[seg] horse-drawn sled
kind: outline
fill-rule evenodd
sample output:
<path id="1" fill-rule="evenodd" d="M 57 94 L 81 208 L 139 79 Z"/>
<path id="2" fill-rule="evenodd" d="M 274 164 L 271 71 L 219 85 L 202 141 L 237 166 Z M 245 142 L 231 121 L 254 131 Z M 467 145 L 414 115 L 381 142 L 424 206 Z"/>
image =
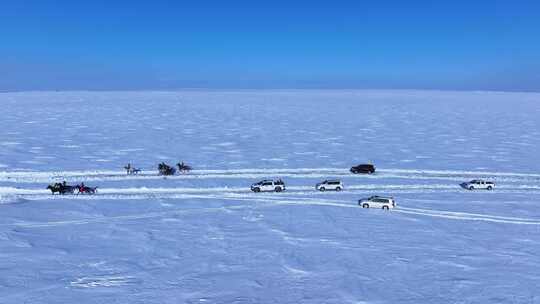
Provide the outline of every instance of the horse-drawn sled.
<path id="1" fill-rule="evenodd" d="M 176 173 L 176 169 L 173 167 L 168 165 L 163 162 L 158 165 L 158 167 L 159 175 L 168 176 L 173 175 Z"/>
<path id="2" fill-rule="evenodd" d="M 177 163 L 176 165 L 178 168 L 178 170 L 172 166 L 167 165 L 167 164 L 163 162 L 158 165 L 158 167 L 159 175 L 168 176 L 176 174 L 177 170 L 180 173 L 186 173 L 192 170 L 192 167 L 188 165 L 183 162 Z"/>

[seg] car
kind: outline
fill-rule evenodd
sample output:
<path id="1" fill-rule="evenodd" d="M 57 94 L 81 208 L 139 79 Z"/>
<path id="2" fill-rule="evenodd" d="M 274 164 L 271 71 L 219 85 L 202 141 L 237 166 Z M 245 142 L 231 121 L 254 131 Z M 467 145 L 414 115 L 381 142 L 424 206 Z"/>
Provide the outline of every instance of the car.
<path id="1" fill-rule="evenodd" d="M 251 190 L 254 192 L 281 192 L 285 190 L 285 186 L 284 182 L 280 179 L 279 179 L 275 181 L 273 180 L 263 180 L 257 183 L 255 183 L 251 185 Z"/>
<path id="2" fill-rule="evenodd" d="M 362 206 L 362 208 L 381 208 L 384 210 L 388 210 L 396 207 L 396 203 L 393 197 L 392 197 L 371 196 L 371 197 L 359 200 L 358 203 L 359 206 Z"/>
<path id="3" fill-rule="evenodd" d="M 316 190 L 322 191 L 323 192 L 327 190 L 331 190 L 340 191 L 343 189 L 343 185 L 341 181 L 339 180 L 326 180 L 324 181 L 316 184 Z"/>
<path id="4" fill-rule="evenodd" d="M 495 186 L 494 182 L 487 181 L 476 179 L 478 180 L 473 180 L 461 184 L 462 187 L 469 190 L 482 189 L 489 190 L 493 190 Z"/>
<path id="5" fill-rule="evenodd" d="M 372 164 L 362 164 L 355 166 L 351 167 L 350 172 L 354 174 L 364 173 L 365 174 L 370 174 L 374 173 L 376 169 L 374 165 Z"/>

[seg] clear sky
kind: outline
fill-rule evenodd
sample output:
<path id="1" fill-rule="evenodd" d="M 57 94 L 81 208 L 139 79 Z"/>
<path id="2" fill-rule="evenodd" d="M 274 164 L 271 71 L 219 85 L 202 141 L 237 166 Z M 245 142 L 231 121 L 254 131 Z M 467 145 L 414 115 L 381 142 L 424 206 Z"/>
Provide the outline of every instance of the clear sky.
<path id="1" fill-rule="evenodd" d="M 441 1 L 338 1 L 279 1 L 196 0 L 192 1 L 115 1 L 91 0 L 87 1 L 3 0 L 0 4 L 0 90 L 141 89 L 214 88 L 391 88 L 525 91 L 540 91 L 540 1 L 455 0 Z"/>

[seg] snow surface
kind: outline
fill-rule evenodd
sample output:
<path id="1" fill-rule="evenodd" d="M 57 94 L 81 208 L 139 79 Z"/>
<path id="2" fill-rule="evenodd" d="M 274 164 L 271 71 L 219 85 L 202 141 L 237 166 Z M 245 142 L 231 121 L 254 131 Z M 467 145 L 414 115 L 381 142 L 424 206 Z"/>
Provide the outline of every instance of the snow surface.
<path id="1" fill-rule="evenodd" d="M 407 91 L 317 91 L 313 90 L 209 91 L 189 90 L 174 92 L 28 92 L 0 93 L 0 303 L 540 303 L 540 93 Z M 97 195 L 52 196 L 45 186 L 63 180 L 99 187 Z M 390 211 L 359 208 L 356 200 L 375 194 L 394 196 L 399 206 Z M 249 184 L 265 178 L 283 178 L 288 188 L 284 193 L 250 193 Z M 156 164 L 163 161 L 172 164 L 182 160 L 194 167 L 192 173 L 164 178 L 156 174 Z M 495 191 L 466 191 L 458 184 L 478 177 L 496 182 Z M 337 177 L 346 185 L 343 192 L 316 192 L 315 183 Z M 374 161 L 378 171 L 373 175 L 351 175 L 349 166 Z M 142 175 L 127 176 L 122 169 L 128 161 L 143 169 Z"/>

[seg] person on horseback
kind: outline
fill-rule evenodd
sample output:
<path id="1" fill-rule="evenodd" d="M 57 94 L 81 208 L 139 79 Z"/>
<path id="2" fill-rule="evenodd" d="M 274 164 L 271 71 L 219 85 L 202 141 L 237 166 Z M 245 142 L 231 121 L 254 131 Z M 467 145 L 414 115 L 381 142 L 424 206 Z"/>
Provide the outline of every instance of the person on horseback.
<path id="1" fill-rule="evenodd" d="M 131 163 L 129 163 L 124 167 L 126 170 L 128 175 L 133 173 L 132 170 L 132 168 Z"/>

